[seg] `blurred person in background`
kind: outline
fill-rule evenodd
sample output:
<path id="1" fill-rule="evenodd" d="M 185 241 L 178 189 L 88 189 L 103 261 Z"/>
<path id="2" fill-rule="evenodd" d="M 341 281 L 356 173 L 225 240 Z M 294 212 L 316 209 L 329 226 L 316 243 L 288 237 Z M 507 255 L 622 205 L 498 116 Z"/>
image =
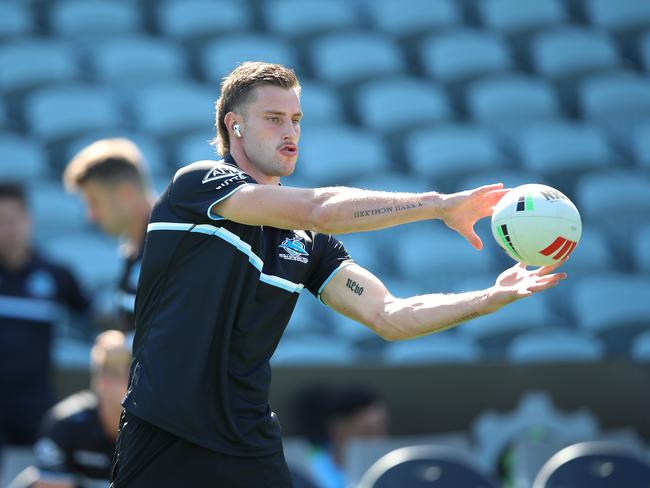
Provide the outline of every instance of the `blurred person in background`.
<path id="1" fill-rule="evenodd" d="M 99 226 L 103 232 L 111 236 L 117 236 L 125 240 L 119 248 L 124 259 L 124 267 L 119 281 L 116 302 L 119 318 L 120 328 L 127 333 L 131 333 L 135 328 L 134 304 L 147 226 L 153 200 L 153 193 L 150 187 L 143 156 L 135 144 L 128 139 L 115 138 L 98 140 L 83 149 L 70 161 L 65 170 L 63 178 L 66 189 L 71 192 L 79 192 L 86 204 L 88 218 Z"/>
<path id="2" fill-rule="evenodd" d="M 30 446 L 34 443 L 39 423 L 44 413 L 55 402 L 51 382 L 51 347 L 55 324 L 64 318 L 62 307 L 83 315 L 89 315 L 90 300 L 70 270 L 50 261 L 32 246 L 32 222 L 24 189 L 18 184 L 2 183 L 0 187 L 0 393 L 0 445 Z"/>
<path id="3" fill-rule="evenodd" d="M 122 408 L 120 403 L 126 391 L 131 352 L 124 334 L 116 330 L 108 330 L 98 336 L 91 351 L 90 363 L 91 371 L 91 389 L 78 392 L 64 399 L 47 412 L 41 425 L 39 438 L 34 447 L 37 466 L 26 469 L 14 482 L 15 486 L 35 488 L 108 488 L 111 463 L 118 431 L 119 420 Z"/>
<path id="4" fill-rule="evenodd" d="M 292 403 L 292 416 L 296 422 L 298 435 L 307 439 L 311 445 L 308 455 L 310 474 L 319 488 L 344 488 L 349 486 L 344 469 L 344 450 L 349 440 L 356 438 L 373 439 L 382 439 L 387 436 L 389 420 L 388 408 L 379 395 L 370 388 L 358 385 L 332 387 L 316 386 L 299 392 Z"/>
<path id="5" fill-rule="evenodd" d="M 381 192 L 342 187 L 307 189 L 280 186 L 280 178 L 292 174 L 297 161 L 301 119 L 300 86 L 294 72 L 282 65 L 247 61 L 224 78 L 216 108 L 217 140 L 222 161 L 197 161 L 178 170 L 152 210 L 137 293 L 137 324 L 130 380 L 112 474 L 113 487 L 169 486 L 292 487 L 291 475 L 284 458 L 280 422 L 268 403 L 271 377 L 270 361 L 303 288 L 337 311 L 365 325 L 387 341 L 405 340 L 436 332 L 495 311 L 512 302 L 554 286 L 567 275 L 549 267 L 530 270 L 519 264 L 503 272 L 489 289 L 457 294 L 430 294 L 401 299 L 392 296 L 379 279 L 353 261 L 341 243 L 331 234 L 369 231 L 422 220 L 441 220 L 480 250 L 483 244 L 474 231 L 475 222 L 492 214 L 494 205 L 507 191 L 500 184 L 452 194 Z"/>

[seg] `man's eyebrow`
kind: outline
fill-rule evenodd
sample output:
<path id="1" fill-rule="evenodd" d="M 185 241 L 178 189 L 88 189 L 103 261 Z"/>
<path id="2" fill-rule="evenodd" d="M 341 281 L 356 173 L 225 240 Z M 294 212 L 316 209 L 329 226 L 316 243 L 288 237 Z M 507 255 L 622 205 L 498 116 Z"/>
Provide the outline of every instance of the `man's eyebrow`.
<path id="1" fill-rule="evenodd" d="M 285 116 L 286 114 L 286 112 L 279 111 L 273 110 L 267 110 L 263 112 L 264 114 L 275 115 Z M 303 113 L 302 112 L 298 112 L 292 115 L 302 117 L 303 115 Z"/>

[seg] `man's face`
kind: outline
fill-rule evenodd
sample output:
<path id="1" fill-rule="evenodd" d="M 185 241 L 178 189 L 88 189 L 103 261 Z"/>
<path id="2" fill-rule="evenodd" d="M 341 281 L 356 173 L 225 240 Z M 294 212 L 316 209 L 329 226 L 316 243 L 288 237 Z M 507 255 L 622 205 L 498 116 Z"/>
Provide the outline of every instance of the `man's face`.
<path id="1" fill-rule="evenodd" d="M 265 175 L 281 177 L 289 175 L 293 173 L 298 156 L 298 144 L 300 136 L 300 122 L 302 115 L 299 96 L 295 89 L 286 89 L 271 85 L 263 85 L 254 88 L 253 100 L 243 107 L 242 140 L 245 152 L 249 160 Z"/>
<path id="2" fill-rule="evenodd" d="M 388 425 L 388 411 L 386 406 L 380 403 L 376 403 L 367 407 L 350 417 L 334 422 L 332 436 L 335 442 L 343 444 L 349 439 L 358 437 L 369 438 L 381 438 L 386 436 Z"/>
<path id="3" fill-rule="evenodd" d="M 95 379 L 95 387 L 98 394 L 106 403 L 118 407 L 126 394 L 128 387 L 128 377 L 129 371 L 127 367 L 120 369 L 114 369 L 100 373 L 99 373 Z"/>
<path id="4" fill-rule="evenodd" d="M 31 221 L 27 209 L 19 200 L 6 198 L 0 199 L 0 255 L 11 256 L 16 254 L 30 246 L 31 234 Z"/>
<path id="5" fill-rule="evenodd" d="M 119 235 L 124 233 L 127 229 L 129 216 L 128 205 L 120 191 L 120 183 L 110 184 L 97 181 L 87 181 L 80 187 L 80 192 L 86 204 L 87 210 L 87 216 L 89 220 L 97 224 L 106 234 L 113 235 Z"/>

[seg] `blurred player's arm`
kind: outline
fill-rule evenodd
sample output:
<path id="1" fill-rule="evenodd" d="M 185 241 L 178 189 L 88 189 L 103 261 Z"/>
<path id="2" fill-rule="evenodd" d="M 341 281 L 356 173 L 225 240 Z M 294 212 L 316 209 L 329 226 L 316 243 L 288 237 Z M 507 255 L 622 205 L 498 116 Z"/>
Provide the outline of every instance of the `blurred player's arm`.
<path id="1" fill-rule="evenodd" d="M 474 224 L 480 219 L 492 214 L 493 207 L 508 190 L 503 190 L 501 184 L 484 186 L 476 189 L 447 195 L 434 192 L 420 193 L 399 193 L 372 191 L 345 187 L 306 189 L 269 185 L 256 185 L 248 184 L 211 208 L 213 214 L 233 221 L 249 225 L 263 225 L 286 229 L 311 230 L 327 234 L 341 234 L 379 229 L 421 220 L 440 219 L 464 237 L 477 249 L 481 249 L 482 243 L 473 230 Z"/>
<path id="2" fill-rule="evenodd" d="M 494 312 L 500 308 L 516 300 L 557 285 L 560 280 L 567 276 L 563 273 L 553 273 L 558 265 L 529 270 L 525 266 L 518 264 L 506 270 L 497 278 L 494 286 L 484 290 L 454 294 L 430 294 L 404 298 L 397 298 L 391 295 L 382 282 L 370 272 L 355 263 L 342 268 L 335 274 L 322 291 L 320 297 L 322 301 L 335 310 L 367 326 L 383 338 L 390 341 L 409 339 L 444 330 L 482 315 Z"/>
<path id="3" fill-rule="evenodd" d="M 65 482 L 61 482 L 41 481 L 40 480 L 35 482 L 32 486 L 34 488 L 75 488 L 77 485 L 70 483 Z"/>

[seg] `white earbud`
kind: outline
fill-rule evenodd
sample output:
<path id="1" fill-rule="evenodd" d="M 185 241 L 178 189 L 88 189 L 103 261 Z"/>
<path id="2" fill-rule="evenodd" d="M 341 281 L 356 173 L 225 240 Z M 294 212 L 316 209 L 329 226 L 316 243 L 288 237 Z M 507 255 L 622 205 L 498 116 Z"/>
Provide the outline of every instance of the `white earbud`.
<path id="1" fill-rule="evenodd" d="M 237 137 L 241 138 L 242 137 L 239 124 L 235 124 L 233 127 L 233 129 Z"/>

